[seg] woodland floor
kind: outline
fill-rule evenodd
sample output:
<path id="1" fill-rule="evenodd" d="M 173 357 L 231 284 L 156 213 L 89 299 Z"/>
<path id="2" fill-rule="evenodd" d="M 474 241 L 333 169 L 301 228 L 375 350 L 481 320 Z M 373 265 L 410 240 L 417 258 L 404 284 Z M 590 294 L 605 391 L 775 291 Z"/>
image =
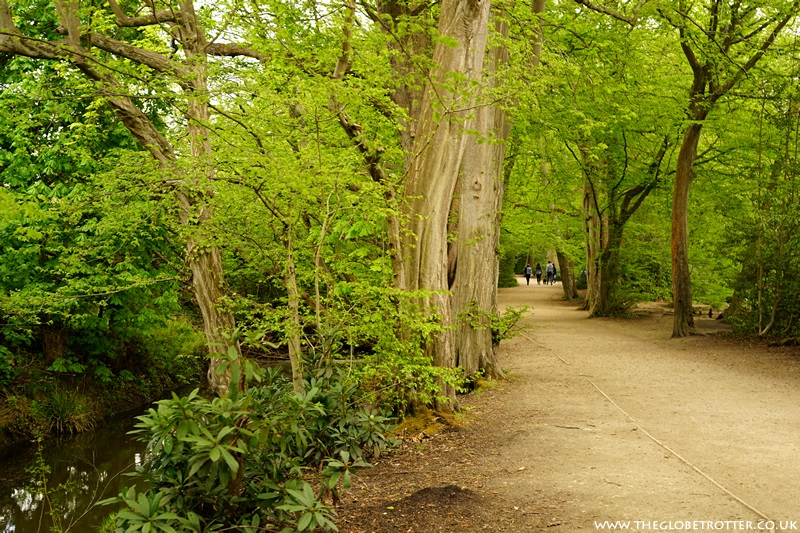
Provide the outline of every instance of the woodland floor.
<path id="1" fill-rule="evenodd" d="M 671 312 L 656 303 L 642 307 L 634 319 L 588 319 L 586 313 L 561 300 L 561 286 L 526 285 L 500 291 L 500 305 L 530 305 L 529 331 L 500 345 L 500 363 L 512 379 L 460 398 L 465 414 L 459 427 L 428 436 L 422 433 L 409 436 L 399 451 L 378 460 L 375 468 L 363 472 L 338 507 L 340 531 L 350 533 L 383 532 L 460 532 L 464 531 L 553 532 L 598 531 L 597 521 L 631 521 L 629 531 L 748 531 L 764 525 L 765 517 L 775 521 L 776 531 L 800 529 L 800 350 L 747 343 L 724 335 L 724 323 L 703 317 L 697 321 L 699 336 L 671 340 Z"/>

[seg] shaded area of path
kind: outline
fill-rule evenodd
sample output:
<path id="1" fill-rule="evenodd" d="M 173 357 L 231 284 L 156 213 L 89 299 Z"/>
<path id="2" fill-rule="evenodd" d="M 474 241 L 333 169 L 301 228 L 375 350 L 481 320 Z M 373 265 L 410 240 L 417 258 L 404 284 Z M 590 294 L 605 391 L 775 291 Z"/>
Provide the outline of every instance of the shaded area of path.
<path id="1" fill-rule="evenodd" d="M 482 395 L 465 397 L 469 421 L 464 429 L 426 440 L 424 435 L 407 443 L 406 452 L 382 461 L 358 483 L 342 512 L 342 531 L 358 532 L 377 531 L 440 532 L 459 531 L 598 531 L 597 521 L 631 521 L 629 531 L 664 530 L 665 522 L 681 522 L 673 531 L 746 531 L 748 521 L 756 529 L 765 517 L 800 529 L 800 358 L 797 349 L 754 347 L 715 334 L 670 340 L 671 318 L 665 306 L 647 305 L 641 317 L 628 319 L 591 319 L 561 299 L 561 286 L 525 285 L 500 291 L 500 305 L 532 305 L 526 333 L 501 344 L 500 363 L 513 379 Z M 697 329 L 711 334 L 721 329 L 721 322 L 700 318 Z"/>

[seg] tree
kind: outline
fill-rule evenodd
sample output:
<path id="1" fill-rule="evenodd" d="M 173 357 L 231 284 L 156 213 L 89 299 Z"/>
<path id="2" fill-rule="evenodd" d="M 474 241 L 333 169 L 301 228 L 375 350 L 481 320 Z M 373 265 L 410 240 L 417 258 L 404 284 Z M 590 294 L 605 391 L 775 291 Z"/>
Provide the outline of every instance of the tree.
<path id="1" fill-rule="evenodd" d="M 81 8 L 76 1 L 56 0 L 53 5 L 42 8 L 30 5 L 15 5 L 18 20 L 25 22 L 26 33 L 17 28 L 8 0 L 0 1 L 0 52 L 63 63 L 79 71 L 95 85 L 96 97 L 105 101 L 138 142 L 163 166 L 165 173 L 164 185 L 173 189 L 179 208 L 179 216 L 186 228 L 186 260 L 191 270 L 194 295 L 202 314 L 209 353 L 226 354 L 230 350 L 238 351 L 238 344 L 229 337 L 235 326 L 233 315 L 219 307 L 219 300 L 223 293 L 223 274 L 219 251 L 203 230 L 211 216 L 209 200 L 213 195 L 213 170 L 210 165 L 211 145 L 206 126 L 209 120 L 208 55 L 256 55 L 244 47 L 208 42 L 205 21 L 196 11 L 193 2 L 187 0 L 157 8 L 155 3 L 140 6 L 137 16 L 129 17 L 115 0 L 109 0 L 107 5 Z M 128 86 L 135 86 L 146 95 L 147 89 L 139 72 L 162 79 L 162 88 L 179 87 L 184 124 L 188 147 L 177 147 L 136 102 L 135 94 L 130 96 Z M 219 394 L 226 394 L 229 384 L 229 374 L 217 372 L 219 359 L 212 357 L 208 375 L 210 385 Z M 47 20 L 47 31 L 42 32 L 31 22 L 37 17 Z M 165 41 L 176 47 L 176 54 L 165 50 Z M 183 159 L 178 156 L 179 152 L 187 154 Z"/>
<path id="2" fill-rule="evenodd" d="M 392 59 L 395 75 L 393 99 L 406 113 L 401 140 L 407 154 L 403 195 L 405 226 L 397 254 L 402 260 L 396 267 L 397 287 L 414 292 L 420 289 L 433 292 L 421 303 L 445 328 L 429 344 L 427 350 L 435 364 L 447 368 L 462 367 L 468 376 L 483 368 L 490 376 L 499 376 L 490 318 L 496 313 L 497 255 L 505 141 L 508 134 L 503 109 L 486 102 L 494 74 L 506 61 L 506 50 L 501 44 L 488 49 L 490 2 L 444 2 L 438 15 L 438 39 L 432 47 L 426 9 L 415 10 L 403 2 L 381 3 L 372 17 L 391 38 Z M 507 26 L 497 17 L 496 28 L 500 36 L 507 34 Z M 446 396 L 454 397 L 452 388 L 445 387 Z M 453 327 L 459 328 L 455 337 Z"/>
<path id="3" fill-rule="evenodd" d="M 689 336 L 694 326 L 688 247 L 688 211 L 690 186 L 695 175 L 694 167 L 704 121 L 717 102 L 740 82 L 753 68 L 770 48 L 782 30 L 797 15 L 799 2 L 764 5 L 760 2 L 744 3 L 737 1 L 708 0 L 700 5 L 689 5 L 681 0 L 677 5 L 658 9 L 661 16 L 678 31 L 681 47 L 692 71 L 692 84 L 688 95 L 687 124 L 677 160 L 672 213 L 672 273 L 674 316 L 672 337 Z M 759 38 L 761 43 L 753 48 L 753 44 Z"/>
<path id="4" fill-rule="evenodd" d="M 402 288 L 413 291 L 423 289 L 431 292 L 421 304 L 437 315 L 445 329 L 427 346 L 427 352 L 436 366 L 455 368 L 456 354 L 452 327 L 455 323 L 448 276 L 448 218 L 470 138 L 469 130 L 474 129 L 475 119 L 470 111 L 477 101 L 470 85 L 482 80 L 488 34 L 489 2 L 446 0 L 442 5 L 439 26 L 439 41 L 434 48 L 430 83 L 423 94 L 416 131 L 413 159 L 407 172 L 404 188 L 408 232 L 402 242 L 403 271 Z M 454 390 L 444 384 L 444 395 L 454 398 Z"/>
<path id="5" fill-rule="evenodd" d="M 496 349 L 498 342 L 492 321 L 497 315 L 497 283 L 499 268 L 500 217 L 504 192 L 504 172 L 506 143 L 510 133 L 510 125 L 500 95 L 495 96 L 501 103 L 480 103 L 476 111 L 475 126 L 476 133 L 469 138 L 459 175 L 459 187 L 451 209 L 457 220 L 455 238 L 451 244 L 448 263 L 455 316 L 458 324 L 456 332 L 456 364 L 469 378 L 481 370 L 488 378 L 499 378 L 505 376 L 497 361 Z M 503 42 L 490 47 L 484 71 L 485 100 L 500 88 L 498 77 L 508 62 L 508 50 Z M 496 37 L 502 40 L 508 37 L 508 23 L 502 18 L 506 15 L 497 10 L 494 14 Z"/>
<path id="6" fill-rule="evenodd" d="M 688 336 L 693 331 L 692 297 L 688 248 L 688 213 L 689 189 L 695 174 L 694 167 L 704 121 L 717 102 L 741 81 L 753 68 L 770 48 L 786 25 L 796 16 L 800 4 L 796 1 L 765 4 L 761 2 L 744 3 L 739 0 L 708 0 L 699 4 L 680 1 L 657 6 L 656 11 L 662 20 L 677 31 L 681 48 L 692 72 L 692 84 L 689 92 L 686 113 L 687 122 L 677 160 L 673 193 L 672 226 L 672 275 L 674 316 L 672 337 Z M 575 0 L 578 4 L 613 17 L 635 27 L 640 21 L 640 11 L 646 3 L 640 1 L 629 14 L 583 0 Z"/>

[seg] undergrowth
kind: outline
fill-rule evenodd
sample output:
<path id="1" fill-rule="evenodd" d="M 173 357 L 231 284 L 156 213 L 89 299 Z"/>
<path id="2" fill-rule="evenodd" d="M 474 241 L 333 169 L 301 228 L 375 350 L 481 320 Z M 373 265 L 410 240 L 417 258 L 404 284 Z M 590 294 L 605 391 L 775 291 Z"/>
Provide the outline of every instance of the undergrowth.
<path id="1" fill-rule="evenodd" d="M 125 508 L 116 515 L 114 530 L 129 533 L 151 531 L 211 532 L 216 531 L 278 531 L 335 530 L 331 503 L 338 499 L 339 490 L 349 488 L 354 469 L 369 466 L 366 460 L 379 455 L 394 443 L 386 436 L 393 419 L 369 407 L 349 373 L 321 371 L 305 379 L 303 393 L 293 391 L 291 380 L 278 370 L 266 370 L 260 384 L 243 392 L 233 389 L 228 397 L 203 399 L 196 390 L 187 396 L 163 400 L 139 419 L 136 432 L 148 444 L 144 462 L 135 475 L 148 481 L 151 488 L 141 493 L 132 487 L 107 503 L 124 503 Z"/>

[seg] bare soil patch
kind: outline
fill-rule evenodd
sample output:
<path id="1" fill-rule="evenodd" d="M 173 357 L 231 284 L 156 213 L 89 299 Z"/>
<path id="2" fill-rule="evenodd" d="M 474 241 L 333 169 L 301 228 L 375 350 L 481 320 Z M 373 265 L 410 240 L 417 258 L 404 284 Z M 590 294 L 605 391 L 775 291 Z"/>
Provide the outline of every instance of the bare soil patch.
<path id="1" fill-rule="evenodd" d="M 650 303 L 629 319 L 589 319 L 572 304 L 560 301 L 561 288 L 535 285 L 501 290 L 501 305 L 532 305 L 528 332 L 501 345 L 501 364 L 512 378 L 494 388 L 462 397 L 463 423 L 434 435 L 410 435 L 399 451 L 379 459 L 375 467 L 363 473 L 338 507 L 341 532 L 596 531 L 598 522 L 623 520 L 640 523 L 662 521 L 750 521 L 800 522 L 800 353 L 796 347 L 770 347 L 724 336 L 725 323 L 705 317 L 697 318 L 699 336 L 671 340 L 671 311 L 663 305 Z"/>

